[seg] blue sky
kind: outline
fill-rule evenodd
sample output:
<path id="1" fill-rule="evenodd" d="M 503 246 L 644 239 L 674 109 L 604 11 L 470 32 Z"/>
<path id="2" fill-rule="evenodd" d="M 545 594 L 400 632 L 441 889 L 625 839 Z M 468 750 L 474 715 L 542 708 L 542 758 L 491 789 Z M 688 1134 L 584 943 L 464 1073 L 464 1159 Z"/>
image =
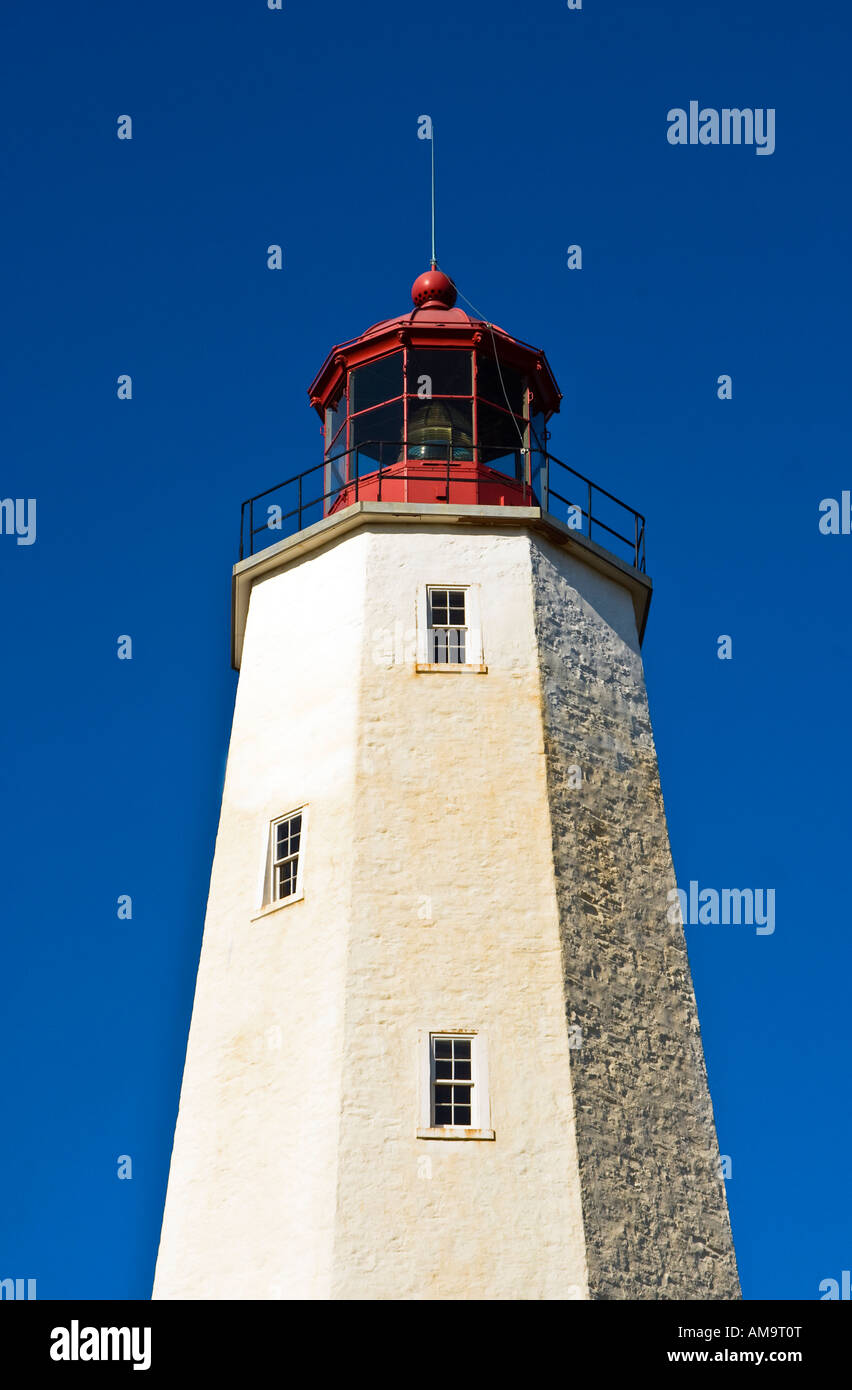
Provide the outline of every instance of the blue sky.
<path id="1" fill-rule="evenodd" d="M 686 928 L 721 1148 L 733 1162 L 728 1194 L 745 1297 L 812 1299 L 852 1261 L 847 1174 L 852 1127 L 848 1097 L 850 682 L 848 592 L 852 537 L 820 535 L 818 503 L 849 488 L 848 7 L 764 0 L 562 5 L 474 1 L 403 7 L 381 0 L 267 10 L 265 2 L 72 6 L 48 3 L 7 10 L 3 85 L 6 371 L 1 496 L 38 499 L 36 544 L 0 535 L 5 673 L 0 694 L 4 932 L 0 1004 L 5 1046 L 0 1277 L 37 1277 L 39 1298 L 148 1298 L 152 1281 L 236 679 L 228 664 L 229 587 L 242 499 L 320 460 L 320 436 L 305 390 L 331 344 L 408 307 L 409 286 L 428 260 L 428 146 L 416 138 L 417 115 L 431 114 L 438 138 L 438 258 L 469 299 L 508 331 L 545 348 L 565 397 L 552 450 L 648 516 L 648 569 L 656 584 L 644 655 L 678 882 L 776 889 L 776 933 L 760 937 L 744 926 Z M 776 109 L 776 151 L 668 145 L 666 113 L 695 99 L 704 105 Z M 266 269 L 268 244 L 284 246 L 284 271 Z M 133 375 L 133 401 L 116 400 L 118 374 Z M 117 635 L 133 636 L 133 661 L 116 660 Z M 117 116 L 133 116 L 133 141 L 116 139 Z M 583 271 L 565 267 L 570 243 L 583 245 Z M 133 1181 L 116 1179 L 118 1154 L 132 1156 Z M 133 920 L 117 920 L 116 898 L 132 894 Z M 733 660 L 717 660 L 718 635 L 733 636 Z M 716 399 L 719 374 L 733 376 L 732 400 Z"/>

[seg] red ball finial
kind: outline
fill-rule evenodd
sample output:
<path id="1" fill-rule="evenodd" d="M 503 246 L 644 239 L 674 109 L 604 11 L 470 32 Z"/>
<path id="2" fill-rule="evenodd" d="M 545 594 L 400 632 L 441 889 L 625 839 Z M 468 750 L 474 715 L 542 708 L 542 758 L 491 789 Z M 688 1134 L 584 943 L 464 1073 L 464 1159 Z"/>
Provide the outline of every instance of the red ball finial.
<path id="1" fill-rule="evenodd" d="M 452 308 L 455 303 L 457 295 L 456 288 L 448 276 L 434 267 L 417 277 L 412 287 L 412 300 L 417 309 L 429 306 Z"/>

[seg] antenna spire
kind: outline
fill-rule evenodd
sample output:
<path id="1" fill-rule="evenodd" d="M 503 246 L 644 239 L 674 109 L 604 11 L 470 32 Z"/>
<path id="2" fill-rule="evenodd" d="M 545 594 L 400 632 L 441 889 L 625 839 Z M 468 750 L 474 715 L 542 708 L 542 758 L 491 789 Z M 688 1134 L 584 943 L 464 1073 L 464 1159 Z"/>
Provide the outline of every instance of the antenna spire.
<path id="1" fill-rule="evenodd" d="M 433 270 L 437 267 L 435 239 L 435 132 L 433 123 L 431 133 L 431 250 L 431 267 Z"/>

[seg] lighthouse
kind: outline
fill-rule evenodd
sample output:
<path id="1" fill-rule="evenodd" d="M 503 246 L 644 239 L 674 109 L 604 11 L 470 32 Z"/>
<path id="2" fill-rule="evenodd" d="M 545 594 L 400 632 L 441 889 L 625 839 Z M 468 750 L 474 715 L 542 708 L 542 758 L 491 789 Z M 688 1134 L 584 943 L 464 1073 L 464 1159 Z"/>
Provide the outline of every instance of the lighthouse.
<path id="1" fill-rule="evenodd" d="M 156 1299 L 482 1300 L 739 1298 L 740 1292 L 683 927 L 669 911 L 675 883 L 640 653 L 651 597 L 642 514 L 558 458 L 551 443 L 561 395 L 544 352 L 458 306 L 455 284 L 434 265 L 414 282 L 411 308 L 332 348 L 309 389 L 324 430 L 323 457 L 243 504 L 241 553 L 232 575 L 232 658 L 239 680 L 153 1294 Z"/>

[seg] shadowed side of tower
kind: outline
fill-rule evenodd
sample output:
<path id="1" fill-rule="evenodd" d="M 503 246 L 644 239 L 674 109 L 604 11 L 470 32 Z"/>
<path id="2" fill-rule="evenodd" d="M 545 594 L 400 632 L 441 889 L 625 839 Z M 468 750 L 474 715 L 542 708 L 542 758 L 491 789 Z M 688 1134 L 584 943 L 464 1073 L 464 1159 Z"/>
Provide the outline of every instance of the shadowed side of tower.
<path id="1" fill-rule="evenodd" d="M 533 590 L 542 686 L 544 733 L 568 1019 L 582 1030 L 582 1046 L 573 1053 L 572 1079 L 591 1298 L 739 1298 L 740 1293 L 715 1129 L 682 925 L 667 920 L 667 893 L 675 883 L 634 616 L 626 594 L 551 546 L 533 549 Z M 566 773 L 573 765 L 583 769 L 580 788 Z"/>

